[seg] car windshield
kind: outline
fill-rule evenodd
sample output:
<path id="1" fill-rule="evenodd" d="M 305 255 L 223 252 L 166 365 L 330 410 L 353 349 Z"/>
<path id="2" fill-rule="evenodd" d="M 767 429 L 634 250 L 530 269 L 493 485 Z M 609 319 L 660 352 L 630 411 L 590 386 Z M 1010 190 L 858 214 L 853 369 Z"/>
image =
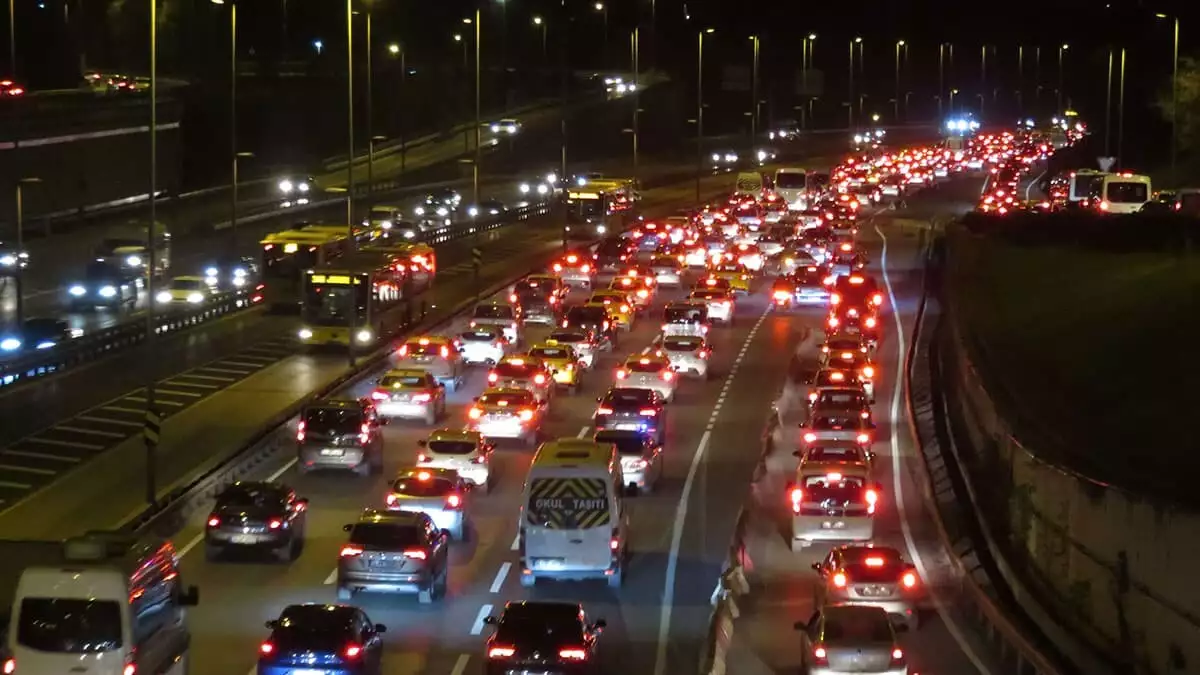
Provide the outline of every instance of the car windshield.
<path id="1" fill-rule="evenodd" d="M 813 418 L 811 427 L 815 430 L 839 430 L 857 427 L 861 418 L 849 415 L 822 415 Z"/>
<path id="2" fill-rule="evenodd" d="M 655 397 L 652 391 L 643 389 L 623 388 L 609 390 L 602 403 L 609 406 L 624 407 L 634 407 L 649 406 L 655 404 Z"/>
<path id="3" fill-rule="evenodd" d="M 392 485 L 392 493 L 415 497 L 437 497 L 444 496 L 454 491 L 455 486 L 452 481 L 442 478 L 432 476 L 426 472 L 418 472 L 414 475 L 398 478 Z"/>
<path id="4" fill-rule="evenodd" d="M 413 342 L 406 343 L 405 348 L 406 352 L 409 356 L 426 355 L 430 355 L 435 356 L 440 354 L 443 345 L 429 342 L 423 344 L 419 342 Z"/>
<path id="5" fill-rule="evenodd" d="M 309 607 L 296 607 L 287 609 L 277 623 L 271 637 L 271 642 L 280 653 L 303 651 L 320 651 L 333 652 L 340 651 L 349 640 L 353 632 L 353 611 L 348 608 L 338 608 L 331 611 L 326 605 L 316 605 Z"/>
<path id="6" fill-rule="evenodd" d="M 694 351 L 703 346 L 704 342 L 702 338 L 681 336 L 672 336 L 664 339 L 662 343 L 663 348 L 669 351 Z"/>
<path id="7" fill-rule="evenodd" d="M 519 363 L 505 362 L 495 366 L 495 372 L 499 377 L 512 378 L 532 378 L 538 371 L 537 366 L 530 363 Z"/>
<path id="8" fill-rule="evenodd" d="M 684 307 L 667 307 L 665 311 L 665 318 L 667 322 L 674 323 L 698 323 L 704 320 L 707 312 L 705 307 L 698 307 L 686 306 Z"/>
<path id="9" fill-rule="evenodd" d="M 550 359 L 568 359 L 572 357 L 572 352 L 570 348 L 558 347 L 539 347 L 530 350 L 530 355 L 537 358 Z"/>
<path id="10" fill-rule="evenodd" d="M 436 454 L 463 455 L 469 454 L 475 451 L 477 447 L 476 443 L 472 441 L 450 440 L 432 440 L 427 443 L 428 450 Z"/>
<path id="11" fill-rule="evenodd" d="M 226 506 L 259 507 L 275 504 L 281 501 L 281 491 L 274 487 L 247 485 L 235 485 L 226 489 L 217 499 L 219 503 Z"/>
<path id="12" fill-rule="evenodd" d="M 385 375 L 378 381 L 381 388 L 397 388 L 422 386 L 426 384 L 426 378 L 424 373 L 411 373 L 407 374 Z"/>
<path id="13" fill-rule="evenodd" d="M 564 343 L 574 343 L 586 341 L 587 337 L 584 333 L 557 331 L 550 334 L 549 339 Z"/>
<path id="14" fill-rule="evenodd" d="M 194 279 L 174 279 L 171 283 L 172 290 L 189 291 L 197 291 L 202 290 L 206 287 L 202 280 Z"/>
<path id="15" fill-rule="evenodd" d="M 504 305 L 480 305 L 475 308 L 474 314 L 474 318 L 493 319 L 509 319 L 513 318 L 513 311 L 512 307 Z"/>
<path id="16" fill-rule="evenodd" d="M 489 342 L 498 338 L 499 336 L 495 331 L 482 331 L 479 330 L 475 331 L 470 331 L 459 334 L 459 339 L 465 342 Z"/>
<path id="17" fill-rule="evenodd" d="M 882 642 L 891 643 L 893 639 L 893 633 L 884 612 L 839 612 L 835 616 L 827 619 L 824 626 L 824 640 L 828 643 L 843 643 L 857 645 L 868 643 Z"/>
<path id="18" fill-rule="evenodd" d="M 506 608 L 497 628 L 496 639 L 507 643 L 524 644 L 582 644 L 583 627 L 578 612 L 574 607 L 564 606 L 560 611 L 557 607 L 551 610 L 514 605 Z"/>
<path id="19" fill-rule="evenodd" d="M 611 443 L 616 447 L 619 454 L 624 455 L 640 456 L 644 453 L 645 445 L 642 436 L 635 432 L 607 431 L 603 431 L 595 434 L 594 441 L 602 443 Z"/>
<path id="20" fill-rule="evenodd" d="M 1107 197 L 1108 201 L 1118 203 L 1142 203 L 1147 201 L 1148 197 L 1149 187 L 1146 183 L 1138 182 L 1109 182 L 1107 186 Z"/>
<path id="21" fill-rule="evenodd" d="M 661 371 L 668 367 L 667 363 L 650 359 L 640 359 L 642 360 L 633 361 L 626 364 L 626 368 L 632 372 L 645 373 L 656 373 Z"/>
<path id="22" fill-rule="evenodd" d="M 42 652 L 80 654 L 112 651 L 121 648 L 122 643 L 120 603 L 110 600 L 27 597 L 21 601 L 17 629 L 16 642 L 25 647 Z"/>
<path id="23" fill-rule="evenodd" d="M 805 502 L 822 502 L 830 500 L 836 503 L 858 502 L 865 499 L 864 492 L 866 485 L 864 480 L 857 476 L 842 476 L 836 473 L 805 476 L 802 482 Z"/>
<path id="24" fill-rule="evenodd" d="M 99 261 L 88 264 L 85 270 L 85 274 L 86 278 L 96 280 L 106 280 L 113 279 L 118 277 L 118 271 L 108 264 Z"/>
<path id="25" fill-rule="evenodd" d="M 304 418 L 305 428 L 308 433 L 341 433 L 346 434 L 359 432 L 362 418 L 361 412 L 357 409 L 353 410 L 338 408 L 317 408 L 306 411 Z"/>
<path id="26" fill-rule="evenodd" d="M 805 455 L 805 460 L 815 462 L 857 462 L 863 460 L 863 452 L 860 448 L 853 446 L 817 446 L 809 449 Z"/>
<path id="27" fill-rule="evenodd" d="M 798 172 L 781 172 L 776 175 L 776 189 L 797 189 L 806 187 L 806 174 Z"/>
<path id="28" fill-rule="evenodd" d="M 480 396 L 478 403 L 487 406 L 510 407 L 531 406 L 534 402 L 534 398 L 531 393 L 522 391 L 514 392 L 488 393 Z"/>
<path id="29" fill-rule="evenodd" d="M 717 301 L 725 299 L 725 294 L 723 291 L 711 290 L 700 290 L 694 291 L 690 294 L 691 298 L 707 301 Z"/>
<path id="30" fill-rule="evenodd" d="M 815 402 L 820 405 L 825 405 L 834 407 L 847 408 L 864 407 L 867 403 L 866 398 L 862 392 L 854 390 L 831 390 L 827 389 L 819 392 Z"/>
<path id="31" fill-rule="evenodd" d="M 375 523 L 365 522 L 355 524 L 350 533 L 350 543 L 358 545 L 370 550 L 393 550 L 422 545 L 421 533 L 417 525 L 390 523 Z"/>

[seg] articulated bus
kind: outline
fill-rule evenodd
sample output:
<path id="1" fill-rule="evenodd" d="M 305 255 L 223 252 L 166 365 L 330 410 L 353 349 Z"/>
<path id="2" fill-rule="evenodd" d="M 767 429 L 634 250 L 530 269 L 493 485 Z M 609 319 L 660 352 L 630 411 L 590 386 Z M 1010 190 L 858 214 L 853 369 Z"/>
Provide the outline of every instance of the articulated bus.
<path id="1" fill-rule="evenodd" d="M 354 350 L 373 347 L 402 317 L 386 315 L 388 310 L 401 301 L 407 273 L 406 260 L 400 256 L 381 252 L 360 252 L 305 272 L 302 312 L 302 326 L 297 334 L 302 344 L 313 347 L 330 346 Z"/>
<path id="2" fill-rule="evenodd" d="M 436 254 L 433 247 L 425 244 L 400 242 L 390 238 L 381 238 L 373 241 L 359 250 L 364 253 L 380 253 L 394 255 L 402 259 L 407 270 L 408 278 L 412 286 L 410 292 L 414 294 L 423 291 L 431 286 L 436 274 Z"/>
<path id="3" fill-rule="evenodd" d="M 345 228 L 339 233 L 317 229 L 300 229 L 269 234 L 260 242 L 262 249 L 261 271 L 263 286 L 263 302 L 270 311 L 297 311 L 301 304 L 305 271 L 324 266 L 342 256 L 350 249 L 351 243 Z"/>

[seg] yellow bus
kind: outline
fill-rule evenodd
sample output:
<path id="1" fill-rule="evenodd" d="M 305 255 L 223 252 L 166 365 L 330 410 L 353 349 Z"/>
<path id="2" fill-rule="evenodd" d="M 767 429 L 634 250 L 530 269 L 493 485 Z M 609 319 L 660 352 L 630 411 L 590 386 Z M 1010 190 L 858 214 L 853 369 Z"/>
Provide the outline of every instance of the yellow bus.
<path id="1" fill-rule="evenodd" d="M 341 348 L 356 349 L 374 347 L 402 318 L 388 315 L 387 311 L 402 301 L 406 272 L 404 259 L 398 256 L 376 252 L 360 252 L 329 264 L 305 271 L 302 307 L 302 325 L 297 334 L 301 343 L 308 346 L 333 346 Z"/>
<path id="2" fill-rule="evenodd" d="M 348 252 L 352 244 L 345 229 L 340 232 L 318 229 L 299 229 L 268 234 L 261 242 L 261 266 L 263 303 L 272 311 L 297 311 L 301 303 L 305 271 L 326 265 Z"/>

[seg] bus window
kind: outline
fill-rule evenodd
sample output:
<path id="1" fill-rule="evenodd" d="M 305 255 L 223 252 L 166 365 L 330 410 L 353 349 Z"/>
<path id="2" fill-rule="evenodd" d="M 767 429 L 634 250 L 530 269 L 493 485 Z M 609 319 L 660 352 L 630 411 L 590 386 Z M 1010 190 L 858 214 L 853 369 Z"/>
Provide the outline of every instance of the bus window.
<path id="1" fill-rule="evenodd" d="M 317 283 L 310 282 L 306 290 L 306 296 L 304 305 L 306 322 L 320 326 L 343 326 L 349 324 L 353 317 L 355 324 L 364 317 L 366 312 L 368 287 L 367 283 L 347 284 Z"/>

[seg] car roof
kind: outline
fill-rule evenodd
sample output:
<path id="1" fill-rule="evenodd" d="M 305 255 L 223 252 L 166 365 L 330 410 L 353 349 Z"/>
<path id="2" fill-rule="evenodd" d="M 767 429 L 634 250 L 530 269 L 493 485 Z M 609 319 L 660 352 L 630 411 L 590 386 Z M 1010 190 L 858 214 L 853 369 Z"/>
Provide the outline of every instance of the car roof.
<path id="1" fill-rule="evenodd" d="M 418 368 L 394 368 L 384 372 L 384 377 L 409 377 L 427 375 L 428 371 Z"/>
<path id="2" fill-rule="evenodd" d="M 471 430 L 461 429 L 442 428 L 435 430 L 429 434 L 427 441 L 431 442 L 436 441 L 460 441 L 476 443 L 482 442 L 483 437 L 480 432 Z"/>
<path id="3" fill-rule="evenodd" d="M 348 410 L 357 411 L 361 409 L 361 403 L 356 399 L 323 399 L 323 400 L 312 402 L 306 406 L 306 410 L 324 409 L 329 410 L 337 409 L 338 410 Z"/>
<path id="4" fill-rule="evenodd" d="M 505 604 L 503 612 L 505 614 L 537 615 L 567 619 L 578 619 L 583 610 L 581 605 L 577 603 L 549 601 L 512 601 Z"/>
<path id="5" fill-rule="evenodd" d="M 627 364 L 636 362 L 643 365 L 647 364 L 656 363 L 664 366 L 668 366 L 670 362 L 666 356 L 660 354 L 650 353 L 641 354 L 635 353 L 627 357 L 624 362 Z"/>
<path id="6" fill-rule="evenodd" d="M 430 519 L 428 515 L 420 512 L 400 511 L 390 511 L 368 508 L 363 510 L 356 524 L 388 524 L 417 526 Z"/>

